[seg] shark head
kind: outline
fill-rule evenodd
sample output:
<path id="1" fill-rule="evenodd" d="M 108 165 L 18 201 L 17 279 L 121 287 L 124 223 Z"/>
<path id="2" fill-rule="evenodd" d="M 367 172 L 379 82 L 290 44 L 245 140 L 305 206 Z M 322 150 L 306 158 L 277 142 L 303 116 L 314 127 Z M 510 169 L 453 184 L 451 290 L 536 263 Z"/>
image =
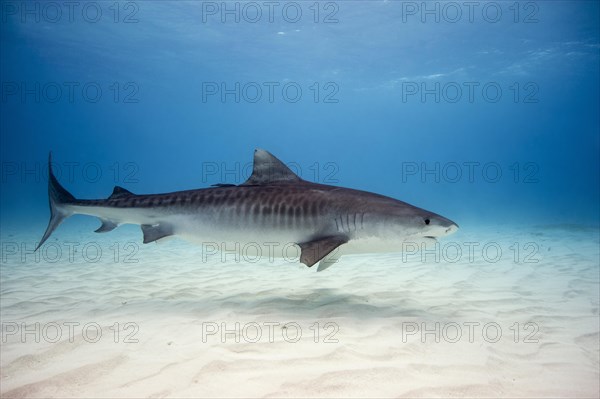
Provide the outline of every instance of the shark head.
<path id="1" fill-rule="evenodd" d="M 452 221 L 444 217 L 428 211 L 419 209 L 411 214 L 390 216 L 388 224 L 392 232 L 396 235 L 425 238 L 431 238 L 435 239 L 446 236 L 455 232 L 458 230 L 458 225 Z"/>
<path id="2" fill-rule="evenodd" d="M 413 241 L 418 242 L 430 242 L 458 231 L 458 225 L 451 220 L 430 211 L 399 201 L 390 199 L 376 207 L 372 207 L 367 217 L 370 229 L 369 230 L 376 232 L 375 236 L 385 237 L 390 240 L 397 242 Z"/>
<path id="3" fill-rule="evenodd" d="M 458 225 L 454 222 L 440 215 L 427 211 L 424 211 L 417 213 L 417 220 L 414 221 L 418 230 L 417 235 L 430 238 L 439 238 L 453 233 L 458 230 Z"/>

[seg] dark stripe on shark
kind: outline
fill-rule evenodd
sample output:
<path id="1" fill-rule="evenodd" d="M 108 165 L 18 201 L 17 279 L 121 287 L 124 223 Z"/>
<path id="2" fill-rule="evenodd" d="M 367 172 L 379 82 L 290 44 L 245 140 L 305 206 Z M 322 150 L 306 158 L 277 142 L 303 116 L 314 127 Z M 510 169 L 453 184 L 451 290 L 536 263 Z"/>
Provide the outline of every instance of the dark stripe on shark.
<path id="1" fill-rule="evenodd" d="M 282 229 L 313 228 L 318 227 L 318 219 L 330 213 L 326 199 L 315 200 L 313 196 L 299 189 L 275 187 L 253 187 L 227 187 L 203 189 L 152 195 L 142 195 L 120 192 L 116 198 L 112 196 L 104 200 L 77 200 L 80 205 L 121 208 L 179 208 L 182 213 L 194 213 L 202 209 L 217 220 L 234 224 L 245 224 Z M 337 230 L 341 232 L 348 232 L 350 224 L 355 226 L 356 215 L 338 215 L 335 222 L 338 226 Z"/>

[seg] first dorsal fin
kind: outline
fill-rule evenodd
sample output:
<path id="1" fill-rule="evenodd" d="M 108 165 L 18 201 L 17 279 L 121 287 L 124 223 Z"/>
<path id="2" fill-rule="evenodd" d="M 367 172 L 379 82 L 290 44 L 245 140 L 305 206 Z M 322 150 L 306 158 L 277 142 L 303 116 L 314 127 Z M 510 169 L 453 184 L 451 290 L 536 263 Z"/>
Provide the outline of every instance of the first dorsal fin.
<path id="1" fill-rule="evenodd" d="M 283 163 L 269 152 L 261 149 L 256 149 L 254 155 L 253 173 L 247 181 L 242 185 L 262 185 L 276 183 L 291 183 L 300 182 L 303 180 L 298 176 Z"/>
<path id="2" fill-rule="evenodd" d="M 113 190 L 113 192 L 108 199 L 117 199 L 131 196 L 136 195 L 131 192 L 119 186 L 115 186 Z"/>

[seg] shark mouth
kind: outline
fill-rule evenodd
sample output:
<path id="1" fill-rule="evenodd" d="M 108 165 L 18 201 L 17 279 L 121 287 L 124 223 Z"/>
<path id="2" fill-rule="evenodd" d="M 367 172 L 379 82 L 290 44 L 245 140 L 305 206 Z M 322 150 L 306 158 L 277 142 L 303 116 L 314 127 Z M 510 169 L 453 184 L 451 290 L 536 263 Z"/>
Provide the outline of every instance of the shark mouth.
<path id="1" fill-rule="evenodd" d="M 422 240 L 432 240 L 435 242 L 437 242 L 437 237 L 433 236 L 429 236 L 411 235 L 413 236 L 409 236 L 404 239 L 405 242 L 412 242 Z"/>

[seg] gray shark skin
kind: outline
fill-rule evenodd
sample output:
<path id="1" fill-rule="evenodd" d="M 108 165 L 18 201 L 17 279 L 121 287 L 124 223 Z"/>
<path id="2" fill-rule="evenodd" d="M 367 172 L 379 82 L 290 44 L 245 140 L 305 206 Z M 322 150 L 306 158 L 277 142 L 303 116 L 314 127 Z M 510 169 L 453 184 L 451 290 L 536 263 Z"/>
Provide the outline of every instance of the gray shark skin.
<path id="1" fill-rule="evenodd" d="M 458 229 L 457 224 L 437 214 L 385 196 L 358 190 L 313 183 L 303 180 L 269 152 L 257 149 L 254 154 L 253 173 L 247 181 L 240 185 L 221 184 L 208 188 L 160 194 L 136 195 L 117 185 L 108 199 L 85 200 L 76 198 L 60 185 L 53 173 L 49 157 L 49 183 L 48 187 L 51 216 L 48 226 L 36 250 L 47 240 L 60 223 L 73 214 L 83 214 L 98 217 L 102 223 L 96 232 L 108 232 L 123 224 L 137 224 L 141 226 L 144 244 L 173 236 L 178 236 L 193 241 L 222 243 L 225 250 L 244 247 L 253 248 L 253 253 L 269 254 L 276 257 L 289 256 L 276 252 L 291 244 L 300 254 L 299 261 L 310 267 L 319 262 L 318 272 L 328 268 L 343 254 L 385 252 L 399 252 L 405 242 L 427 242 L 454 232 Z"/>

